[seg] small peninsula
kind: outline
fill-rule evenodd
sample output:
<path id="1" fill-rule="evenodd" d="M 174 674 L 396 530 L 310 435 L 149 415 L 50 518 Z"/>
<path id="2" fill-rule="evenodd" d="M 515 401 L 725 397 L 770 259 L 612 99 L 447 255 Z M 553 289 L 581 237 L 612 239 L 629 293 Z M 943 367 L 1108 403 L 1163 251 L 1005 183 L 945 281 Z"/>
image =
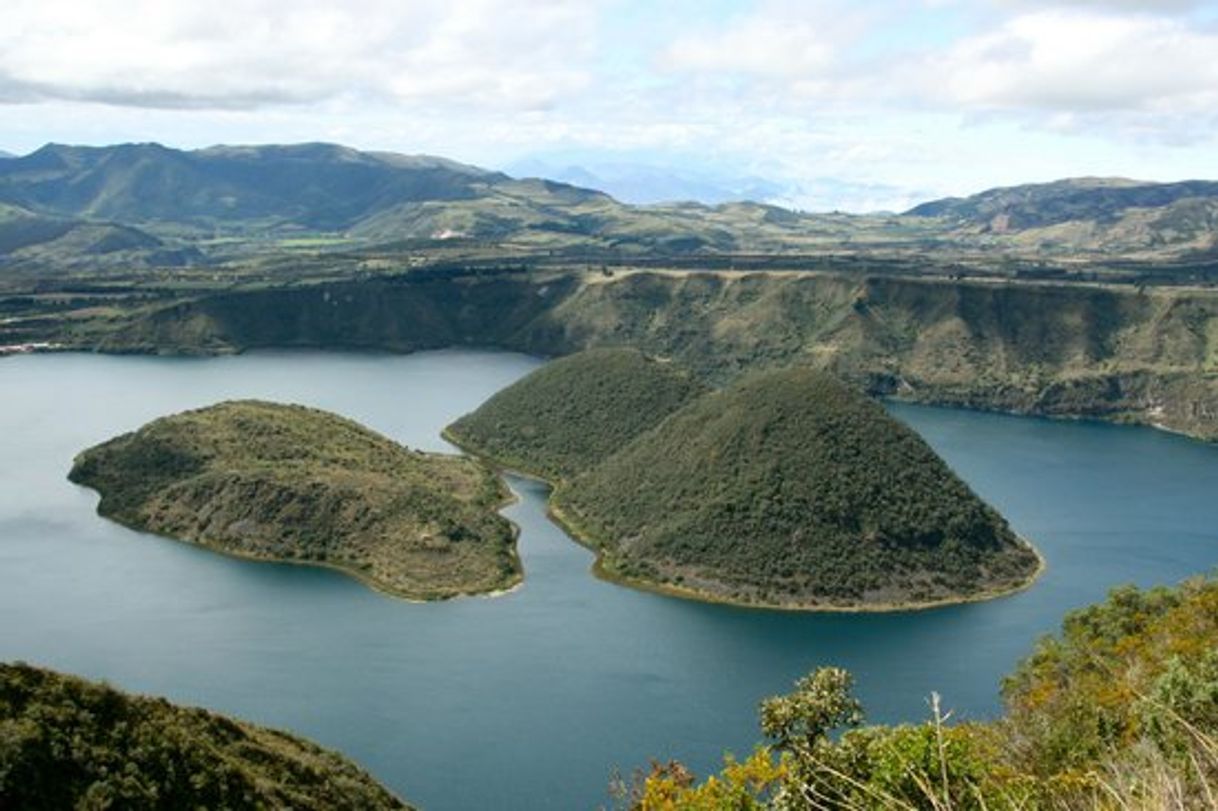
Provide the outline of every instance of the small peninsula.
<path id="1" fill-rule="evenodd" d="M 566 479 L 603 461 L 638 435 L 708 390 L 683 367 L 648 356 L 632 348 L 597 348 L 556 359 L 492 396 L 481 407 L 447 427 L 445 436 L 461 446 L 494 460 L 498 464 L 552 480 Z"/>
<path id="2" fill-rule="evenodd" d="M 342 417 L 306 407 L 255 401 L 232 401 L 163 418 L 80 453 L 68 477 L 101 493 L 98 513 L 127 526 L 194 543 L 228 554 L 263 560 L 329 566 L 352 575 L 379 591 L 408 599 L 429 600 L 496 591 L 515 586 L 522 578 L 512 525 L 496 512 L 511 496 L 499 478 L 473 459 L 416 452 Z"/>
<path id="3" fill-rule="evenodd" d="M 45 809 L 291 808 L 300 811 L 381 811 L 410 808 L 348 759 L 298 737 L 203 710 L 177 706 L 163 699 L 131 695 L 105 685 L 23 664 L 0 664 L 0 808 Z"/>
<path id="4" fill-rule="evenodd" d="M 747 375 L 722 390 L 689 396 L 676 408 L 648 411 L 606 395 L 592 407 L 565 406 L 586 416 L 563 429 L 571 437 L 613 433 L 616 420 L 628 422 L 627 437 L 599 456 L 558 456 L 533 442 L 520 423 L 538 426 L 535 408 L 504 409 L 499 396 L 449 428 L 449 435 L 472 452 L 553 481 L 552 513 L 575 537 L 598 551 L 597 573 L 628 584 L 691 598 L 777 608 L 813 610 L 898 610 L 987 598 L 1026 587 L 1041 569 L 1040 557 L 938 457 L 915 432 L 889 415 L 879 404 L 827 373 L 805 368 L 788 368 Z M 555 379 L 568 373 L 596 381 L 600 357 L 584 354 L 556 362 L 515 384 L 509 392 L 516 402 L 546 403 L 563 389 L 579 400 L 579 386 L 560 386 Z"/>

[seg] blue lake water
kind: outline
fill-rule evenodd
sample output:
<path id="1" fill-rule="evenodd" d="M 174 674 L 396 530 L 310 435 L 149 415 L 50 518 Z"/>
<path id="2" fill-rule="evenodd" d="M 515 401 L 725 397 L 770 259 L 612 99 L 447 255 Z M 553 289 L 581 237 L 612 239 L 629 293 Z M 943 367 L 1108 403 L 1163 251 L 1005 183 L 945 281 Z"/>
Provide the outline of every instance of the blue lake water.
<path id="1" fill-rule="evenodd" d="M 679 758 L 702 772 L 718 764 L 724 748 L 746 753 L 757 739 L 755 704 L 819 664 L 851 668 L 872 721 L 917 720 L 933 690 L 961 717 L 984 717 L 998 712 L 998 682 L 1039 635 L 1055 629 L 1066 610 L 1097 600 L 1116 583 L 1172 583 L 1218 563 L 1218 448 L 1147 429 L 1032 419 L 902 405 L 890 405 L 1047 556 L 1049 570 L 1030 591 L 997 601 L 917 613 L 878 615 L 791 614 L 706 605 L 628 590 L 589 575 L 592 557 L 544 518 L 545 487 L 533 481 L 510 479 L 521 500 L 505 513 L 520 526 L 526 584 L 507 596 L 418 605 L 382 596 L 333 571 L 239 561 L 113 525 L 95 515 L 96 495 L 64 478 L 76 451 L 164 414 L 239 396 L 309 404 L 344 414 L 415 448 L 452 451 L 438 435 L 443 426 L 540 362 L 506 353 L 456 350 L 412 355 L 269 353 L 210 359 L 41 355 L 0 360 L 0 660 L 24 660 L 295 731 L 348 754 L 407 799 L 429 809 L 573 809 L 609 804 L 605 789 L 615 766 L 626 773 L 653 758 Z"/>

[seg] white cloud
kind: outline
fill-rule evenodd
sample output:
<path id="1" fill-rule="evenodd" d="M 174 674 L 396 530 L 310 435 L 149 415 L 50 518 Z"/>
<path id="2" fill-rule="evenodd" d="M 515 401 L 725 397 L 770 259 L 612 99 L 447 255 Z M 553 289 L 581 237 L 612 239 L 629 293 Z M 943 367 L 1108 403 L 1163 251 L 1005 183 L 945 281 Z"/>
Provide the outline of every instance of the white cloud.
<path id="1" fill-rule="evenodd" d="M 964 39 L 930 62 L 930 94 L 970 109 L 1025 109 L 1079 113 L 1120 110 L 1189 111 L 1212 109 L 1218 95 L 1218 33 L 1194 30 L 1179 20 L 1156 17 L 1053 10 L 1016 16 L 994 31 Z"/>
<path id="2" fill-rule="evenodd" d="M 835 50 L 828 37 L 814 25 L 806 21 L 789 22 L 755 17 L 723 31 L 707 35 L 687 35 L 673 43 L 663 57 L 663 65 L 673 69 L 687 71 L 737 72 L 765 76 L 794 77 L 822 73 L 834 64 Z"/>
<path id="3" fill-rule="evenodd" d="M 998 0 L 998 5 L 1008 7 L 1073 8 L 1141 13 L 1160 15 L 1175 13 L 1187 13 L 1204 5 L 1205 0 Z"/>
<path id="4" fill-rule="evenodd" d="M 211 3 L 158 0 L 7 0 L 0 36 L 0 101 L 27 102 L 58 99 L 165 108 L 252 108 L 275 103 L 311 103 L 344 95 L 375 100 L 417 101 L 523 109 L 543 107 L 583 87 L 588 79 L 581 67 L 593 44 L 597 3 L 574 0 L 535 0 L 526 4 L 504 0 L 485 0 L 448 4 L 383 0 L 294 0 L 217 0 Z"/>
<path id="5" fill-rule="evenodd" d="M 806 3 L 787 0 L 769 0 L 743 15 L 720 21 L 712 27 L 686 33 L 679 37 L 661 54 L 660 65 L 665 69 L 691 72 L 734 73 L 750 76 L 791 79 L 805 82 L 837 73 L 844 53 L 866 30 L 871 14 L 839 2 Z"/>

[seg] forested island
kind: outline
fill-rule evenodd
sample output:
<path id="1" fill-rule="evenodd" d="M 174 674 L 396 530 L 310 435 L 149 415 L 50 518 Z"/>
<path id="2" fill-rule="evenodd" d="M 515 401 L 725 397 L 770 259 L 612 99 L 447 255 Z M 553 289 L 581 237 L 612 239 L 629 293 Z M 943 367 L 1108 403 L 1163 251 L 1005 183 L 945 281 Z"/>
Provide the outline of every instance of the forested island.
<path id="1" fill-rule="evenodd" d="M 299 737 L 199 709 L 176 706 L 163 699 L 131 695 L 102 684 L 22 664 L 0 664 L 0 808 L 55 811 L 62 809 L 250 809 L 289 808 L 301 811 L 376 811 L 409 807 L 346 758 Z"/>
<path id="2" fill-rule="evenodd" d="M 914 432 L 888 415 L 878 404 L 824 372 L 798 367 L 750 375 L 721 390 L 707 393 L 685 383 L 685 372 L 630 350 L 581 352 L 536 371 L 449 427 L 447 436 L 476 454 L 554 482 L 552 512 L 575 536 L 599 551 L 598 573 L 624 582 L 689 597 L 771 607 L 815 609 L 899 609 L 995 596 L 1025 586 L 1041 568 L 1038 556 L 992 508 L 982 502 Z"/>
<path id="3" fill-rule="evenodd" d="M 513 526 L 496 512 L 511 496 L 504 483 L 475 460 L 413 451 L 342 417 L 309 408 L 256 401 L 232 401 L 159 419 L 137 430 L 84 451 L 77 457 L 68 478 L 100 492 L 99 513 L 123 524 L 242 557 L 335 567 L 386 593 L 412 599 L 429 600 L 508 589 L 522 579 Z"/>

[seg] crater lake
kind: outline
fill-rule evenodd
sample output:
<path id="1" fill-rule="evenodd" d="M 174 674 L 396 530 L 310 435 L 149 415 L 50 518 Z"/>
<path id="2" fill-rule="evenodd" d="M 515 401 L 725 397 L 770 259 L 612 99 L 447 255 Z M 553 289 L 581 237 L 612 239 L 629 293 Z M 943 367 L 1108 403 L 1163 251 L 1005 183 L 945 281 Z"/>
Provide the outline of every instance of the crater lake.
<path id="1" fill-rule="evenodd" d="M 1210 570 L 1218 559 L 1218 448 L 1151 429 L 1047 420 L 895 404 L 889 410 L 921 433 L 972 487 L 1044 553 L 1049 569 L 1028 591 L 993 601 L 911 613 L 869 615 L 786 613 L 695 603 L 624 588 L 594 578 L 591 555 L 545 518 L 545 485 L 509 476 L 519 500 L 504 513 L 519 526 L 525 583 L 510 594 L 419 605 L 386 597 L 335 571 L 232 559 L 189 545 L 125 529 L 95 515 L 97 494 L 65 479 L 76 452 L 165 414 L 233 398 L 252 397 L 314 406 L 343 414 L 416 449 L 456 452 L 440 438 L 440 429 L 542 361 L 503 352 L 454 350 L 407 355 L 270 352 L 202 359 L 46 354 L 0 359 L 0 659 L 27 661 L 301 733 L 352 757 L 404 798 L 427 809 L 574 809 L 610 805 L 607 787 L 615 769 L 627 775 L 653 758 L 679 758 L 702 774 L 719 764 L 725 746 L 743 755 L 757 742 L 756 705 L 817 665 L 834 664 L 853 670 L 870 721 L 923 719 L 932 690 L 958 718 L 993 716 L 999 709 L 998 682 L 1068 610 L 1101 599 L 1113 585 L 1170 583 Z"/>

